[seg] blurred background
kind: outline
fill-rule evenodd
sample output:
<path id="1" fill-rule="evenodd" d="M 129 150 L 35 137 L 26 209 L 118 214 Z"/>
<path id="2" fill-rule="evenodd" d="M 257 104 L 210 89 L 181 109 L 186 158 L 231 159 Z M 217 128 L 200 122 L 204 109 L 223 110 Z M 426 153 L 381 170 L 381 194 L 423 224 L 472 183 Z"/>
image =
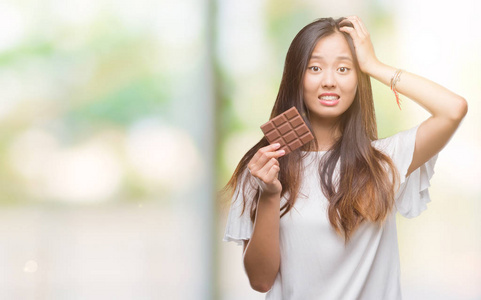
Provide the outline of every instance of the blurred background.
<path id="1" fill-rule="evenodd" d="M 243 154 L 262 137 L 259 126 L 268 120 L 280 81 L 287 48 L 295 35 L 302 27 L 319 17 L 359 14 L 370 31 L 377 55 L 384 62 L 432 79 L 466 98 L 469 104 L 468 115 L 450 143 L 440 154 L 430 190 L 432 201 L 425 212 L 415 219 L 398 218 L 403 293 L 405 299 L 481 299 L 481 138 L 481 114 L 479 96 L 481 92 L 481 26 L 478 21 L 481 3 L 475 0 L 460 0 L 448 5 L 438 1 L 340 0 L 334 2 L 307 0 L 159 0 L 120 1 L 116 0 L 2 0 L 0 4 L 0 195 L 0 299 L 263 299 L 264 295 L 251 290 L 243 270 L 240 247 L 222 240 L 230 199 L 217 194 L 226 183 Z M 405 97 L 400 112 L 390 88 L 373 81 L 380 138 L 420 124 L 429 115 Z"/>

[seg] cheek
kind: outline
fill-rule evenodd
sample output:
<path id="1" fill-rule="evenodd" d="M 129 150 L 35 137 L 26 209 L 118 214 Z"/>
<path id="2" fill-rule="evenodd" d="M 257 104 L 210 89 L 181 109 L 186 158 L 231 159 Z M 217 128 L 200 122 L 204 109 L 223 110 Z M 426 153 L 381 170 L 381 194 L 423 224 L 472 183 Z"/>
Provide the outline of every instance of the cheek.
<path id="1" fill-rule="evenodd" d="M 304 78 L 304 91 L 305 93 L 309 93 L 313 91 L 317 91 L 318 87 L 317 82 L 315 77 L 313 76 L 306 75 Z"/>
<path id="2" fill-rule="evenodd" d="M 355 95 L 357 90 L 357 78 L 355 77 L 353 78 L 349 78 L 349 79 L 345 81 L 344 87 L 344 91 L 349 94 Z"/>
<path id="3" fill-rule="evenodd" d="M 357 91 L 357 84 L 355 84 L 352 89 L 352 93 L 353 97 L 354 97 Z"/>

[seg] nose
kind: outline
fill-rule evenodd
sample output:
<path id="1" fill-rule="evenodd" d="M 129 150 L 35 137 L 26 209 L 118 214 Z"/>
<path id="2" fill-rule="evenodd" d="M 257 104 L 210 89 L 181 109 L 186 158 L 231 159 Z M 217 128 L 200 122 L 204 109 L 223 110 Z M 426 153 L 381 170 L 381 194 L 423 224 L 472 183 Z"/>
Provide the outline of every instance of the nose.
<path id="1" fill-rule="evenodd" d="M 327 88 L 331 88 L 336 86 L 336 84 L 335 75 L 330 71 L 324 71 L 323 74 L 321 81 L 321 83 L 322 87 Z"/>

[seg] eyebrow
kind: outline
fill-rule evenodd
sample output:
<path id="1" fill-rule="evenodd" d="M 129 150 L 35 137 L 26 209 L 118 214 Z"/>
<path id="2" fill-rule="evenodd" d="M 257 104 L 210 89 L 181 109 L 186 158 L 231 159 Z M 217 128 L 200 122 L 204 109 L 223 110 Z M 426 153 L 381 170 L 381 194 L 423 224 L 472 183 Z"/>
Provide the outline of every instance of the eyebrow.
<path id="1" fill-rule="evenodd" d="M 352 61 L 352 59 L 350 57 L 346 56 L 339 56 L 335 59 L 340 60 L 345 60 Z M 322 60 L 323 58 L 322 56 L 316 55 L 311 55 L 310 59 L 317 59 Z"/>

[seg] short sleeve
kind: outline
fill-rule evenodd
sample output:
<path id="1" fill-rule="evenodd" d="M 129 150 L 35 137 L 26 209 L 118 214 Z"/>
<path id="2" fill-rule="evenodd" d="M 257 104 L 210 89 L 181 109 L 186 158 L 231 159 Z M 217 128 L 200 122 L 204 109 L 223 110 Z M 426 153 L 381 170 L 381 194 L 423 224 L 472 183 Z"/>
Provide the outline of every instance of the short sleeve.
<path id="1" fill-rule="evenodd" d="M 427 208 L 427 203 L 431 202 L 429 194 L 430 181 L 434 173 L 434 167 L 437 160 L 438 154 L 435 155 L 425 163 L 414 171 L 406 178 L 406 175 L 413 158 L 416 136 L 419 125 L 411 129 L 401 132 L 388 138 L 377 141 L 376 147 L 391 157 L 399 173 L 400 184 L 395 196 L 397 211 L 406 218 L 413 218 L 419 215 Z"/>
<path id="2" fill-rule="evenodd" d="M 243 201 L 244 203 L 243 194 L 244 194 L 243 183 L 250 175 L 246 170 L 241 177 L 234 192 L 229 211 L 224 235 L 223 240 L 227 242 L 234 241 L 239 245 L 242 245 L 244 240 L 249 240 L 251 237 L 253 229 L 253 225 L 250 216 L 250 207 L 248 204 L 243 212 Z M 249 190 L 245 191 L 246 196 L 250 199 L 254 198 L 256 191 L 254 188 L 254 182 L 251 181 L 250 183 L 246 185 Z M 251 204 L 251 201 L 247 202 Z"/>

